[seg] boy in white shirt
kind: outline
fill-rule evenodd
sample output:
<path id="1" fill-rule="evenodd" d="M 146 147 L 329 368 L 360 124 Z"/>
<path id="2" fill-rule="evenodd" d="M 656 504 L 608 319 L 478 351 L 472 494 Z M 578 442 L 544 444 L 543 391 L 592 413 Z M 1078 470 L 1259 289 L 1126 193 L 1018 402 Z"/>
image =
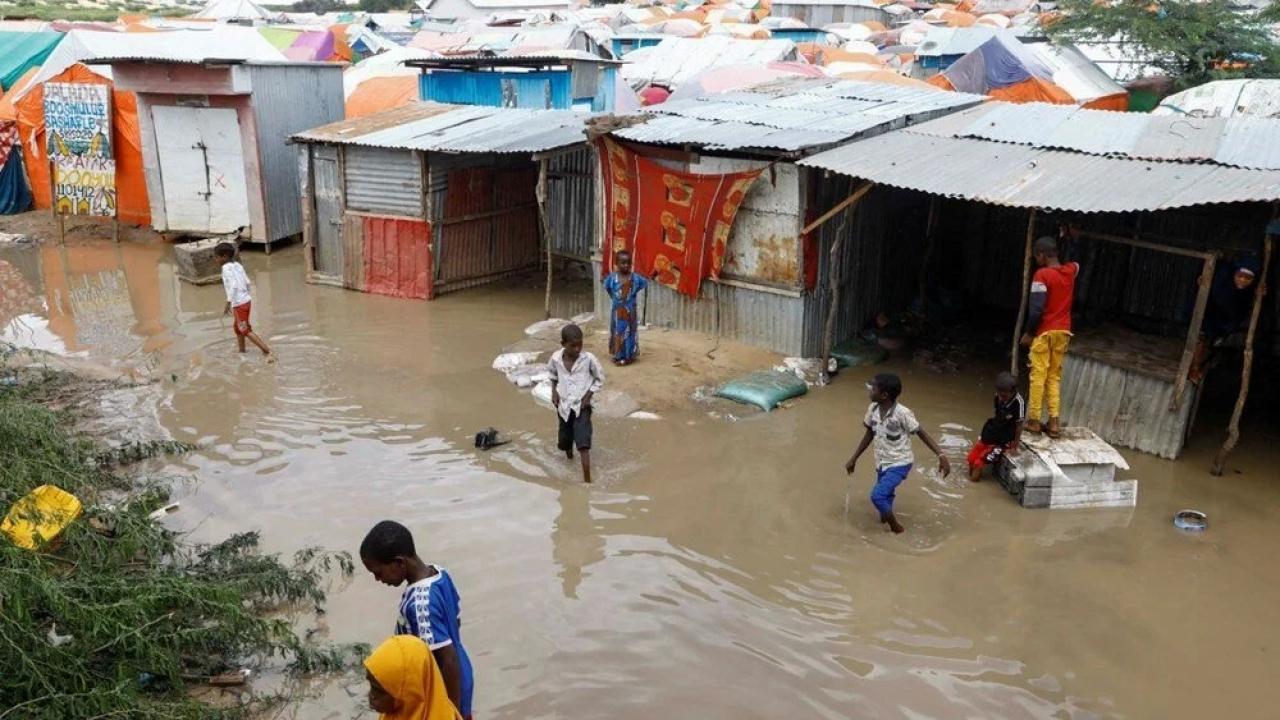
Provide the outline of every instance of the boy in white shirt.
<path id="1" fill-rule="evenodd" d="M 918 435 L 924 444 L 939 457 L 939 470 L 944 477 L 950 473 L 950 464 L 940 448 L 924 430 L 910 410 L 896 401 L 902 391 L 902 382 L 896 374 L 883 373 L 875 376 L 867 386 L 871 403 L 864 418 L 865 434 L 854 454 L 845 466 L 849 475 L 854 472 L 857 460 L 874 439 L 877 480 L 870 494 L 871 501 L 880 513 L 881 523 L 887 523 L 894 533 L 902 533 L 905 529 L 894 515 L 893 506 L 897 488 L 907 477 L 914 462 L 911 440 L 911 435 Z"/>
<path id="2" fill-rule="evenodd" d="M 246 353 L 246 338 L 261 350 L 271 363 L 275 360 L 268 346 L 254 332 L 250 323 L 251 300 L 249 280 L 242 265 L 235 261 L 236 247 L 230 243 L 220 243 L 215 247 L 214 254 L 221 264 L 221 275 L 227 299 L 223 314 L 234 315 L 234 329 L 239 352 Z"/>
<path id="3" fill-rule="evenodd" d="M 567 324 L 561 331 L 562 349 L 555 352 L 549 362 L 552 387 L 552 403 L 557 410 L 559 417 L 558 448 L 572 458 L 575 445 L 580 454 L 585 482 L 591 483 L 590 451 L 593 431 L 591 420 L 593 395 L 603 387 L 604 376 L 601 364 L 593 354 L 583 350 L 583 332 L 576 324 Z"/>

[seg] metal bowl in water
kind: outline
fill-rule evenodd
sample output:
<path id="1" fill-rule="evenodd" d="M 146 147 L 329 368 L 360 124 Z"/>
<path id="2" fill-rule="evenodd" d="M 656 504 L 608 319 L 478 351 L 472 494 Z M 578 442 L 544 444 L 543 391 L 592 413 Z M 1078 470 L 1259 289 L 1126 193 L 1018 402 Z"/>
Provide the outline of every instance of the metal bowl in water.
<path id="1" fill-rule="evenodd" d="M 1173 520 L 1175 526 L 1180 529 L 1190 531 L 1204 531 L 1207 526 L 1207 515 L 1199 511 L 1188 509 L 1184 509 L 1175 514 Z"/>

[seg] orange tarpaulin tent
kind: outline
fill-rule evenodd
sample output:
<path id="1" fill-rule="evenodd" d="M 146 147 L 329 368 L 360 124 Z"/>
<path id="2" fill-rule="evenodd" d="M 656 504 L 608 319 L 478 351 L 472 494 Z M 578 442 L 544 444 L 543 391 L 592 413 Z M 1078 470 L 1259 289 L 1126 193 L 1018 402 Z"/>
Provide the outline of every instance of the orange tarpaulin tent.
<path id="1" fill-rule="evenodd" d="M 1077 100 L 1058 85 L 1038 77 L 1032 76 L 1024 80 L 1007 86 L 989 88 L 985 94 L 994 99 L 1016 103 L 1041 102 L 1059 104 L 1075 104 Z M 928 78 L 927 83 L 946 90 L 955 91 L 956 89 L 950 80 L 943 73 Z"/>
<path id="2" fill-rule="evenodd" d="M 145 179 L 135 94 L 115 89 L 111 81 L 95 73 L 83 64 L 74 64 L 48 82 L 98 84 L 112 86 L 113 138 L 116 166 L 117 212 L 120 221 L 132 224 L 146 226 L 151 224 L 150 208 Z M 29 183 L 37 208 L 49 208 L 51 204 L 49 161 L 45 149 L 44 94 L 42 85 L 34 87 L 15 103 L 19 131 L 24 151 Z"/>
<path id="3" fill-rule="evenodd" d="M 370 78 L 361 83 L 346 100 L 345 111 L 347 119 L 361 117 L 385 110 L 402 106 L 419 100 L 419 77 L 415 75 L 402 75 Z"/>

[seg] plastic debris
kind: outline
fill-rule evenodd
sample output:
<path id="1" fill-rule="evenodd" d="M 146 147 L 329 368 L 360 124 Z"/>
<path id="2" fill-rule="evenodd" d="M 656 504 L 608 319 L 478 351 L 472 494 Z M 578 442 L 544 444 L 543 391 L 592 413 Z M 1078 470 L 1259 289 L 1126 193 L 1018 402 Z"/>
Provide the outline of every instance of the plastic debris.
<path id="1" fill-rule="evenodd" d="M 1204 531 L 1207 527 L 1207 515 L 1199 511 L 1188 509 L 1184 509 L 1174 515 L 1173 522 L 1176 527 L 1183 530 L 1195 532 Z"/>
<path id="2" fill-rule="evenodd" d="M 168 515 L 178 511 L 180 508 L 180 503 L 176 502 L 173 502 L 154 511 L 148 515 L 148 519 L 155 521 L 159 520 Z"/>
<path id="3" fill-rule="evenodd" d="M 500 354 L 495 359 L 492 364 L 493 369 L 503 372 L 507 372 L 517 367 L 531 363 L 536 360 L 540 354 L 539 352 L 525 351 Z"/>

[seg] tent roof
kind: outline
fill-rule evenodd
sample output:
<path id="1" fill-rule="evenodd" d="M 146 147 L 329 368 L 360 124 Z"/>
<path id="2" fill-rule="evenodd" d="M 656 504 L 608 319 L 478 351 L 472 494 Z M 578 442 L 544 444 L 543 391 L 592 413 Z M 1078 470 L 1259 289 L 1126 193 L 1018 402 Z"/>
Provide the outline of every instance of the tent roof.
<path id="1" fill-rule="evenodd" d="M 272 13 L 266 10 L 251 0 L 211 0 L 204 8 L 190 17 L 219 20 L 267 20 L 273 17 Z"/>
<path id="2" fill-rule="evenodd" d="M 62 38 L 62 33 L 54 32 L 22 32 L 0 31 L 0 90 L 8 91 L 31 67 L 41 65 Z"/>
<path id="3" fill-rule="evenodd" d="M 97 60 L 108 59 L 170 60 L 192 62 L 212 58 L 249 61 L 281 61 L 285 59 L 256 29 L 231 25 L 214 25 L 206 30 L 185 30 L 149 33 L 107 33 L 87 31 L 70 31 L 44 62 L 32 85 L 42 84 L 76 63 L 93 64 Z"/>

